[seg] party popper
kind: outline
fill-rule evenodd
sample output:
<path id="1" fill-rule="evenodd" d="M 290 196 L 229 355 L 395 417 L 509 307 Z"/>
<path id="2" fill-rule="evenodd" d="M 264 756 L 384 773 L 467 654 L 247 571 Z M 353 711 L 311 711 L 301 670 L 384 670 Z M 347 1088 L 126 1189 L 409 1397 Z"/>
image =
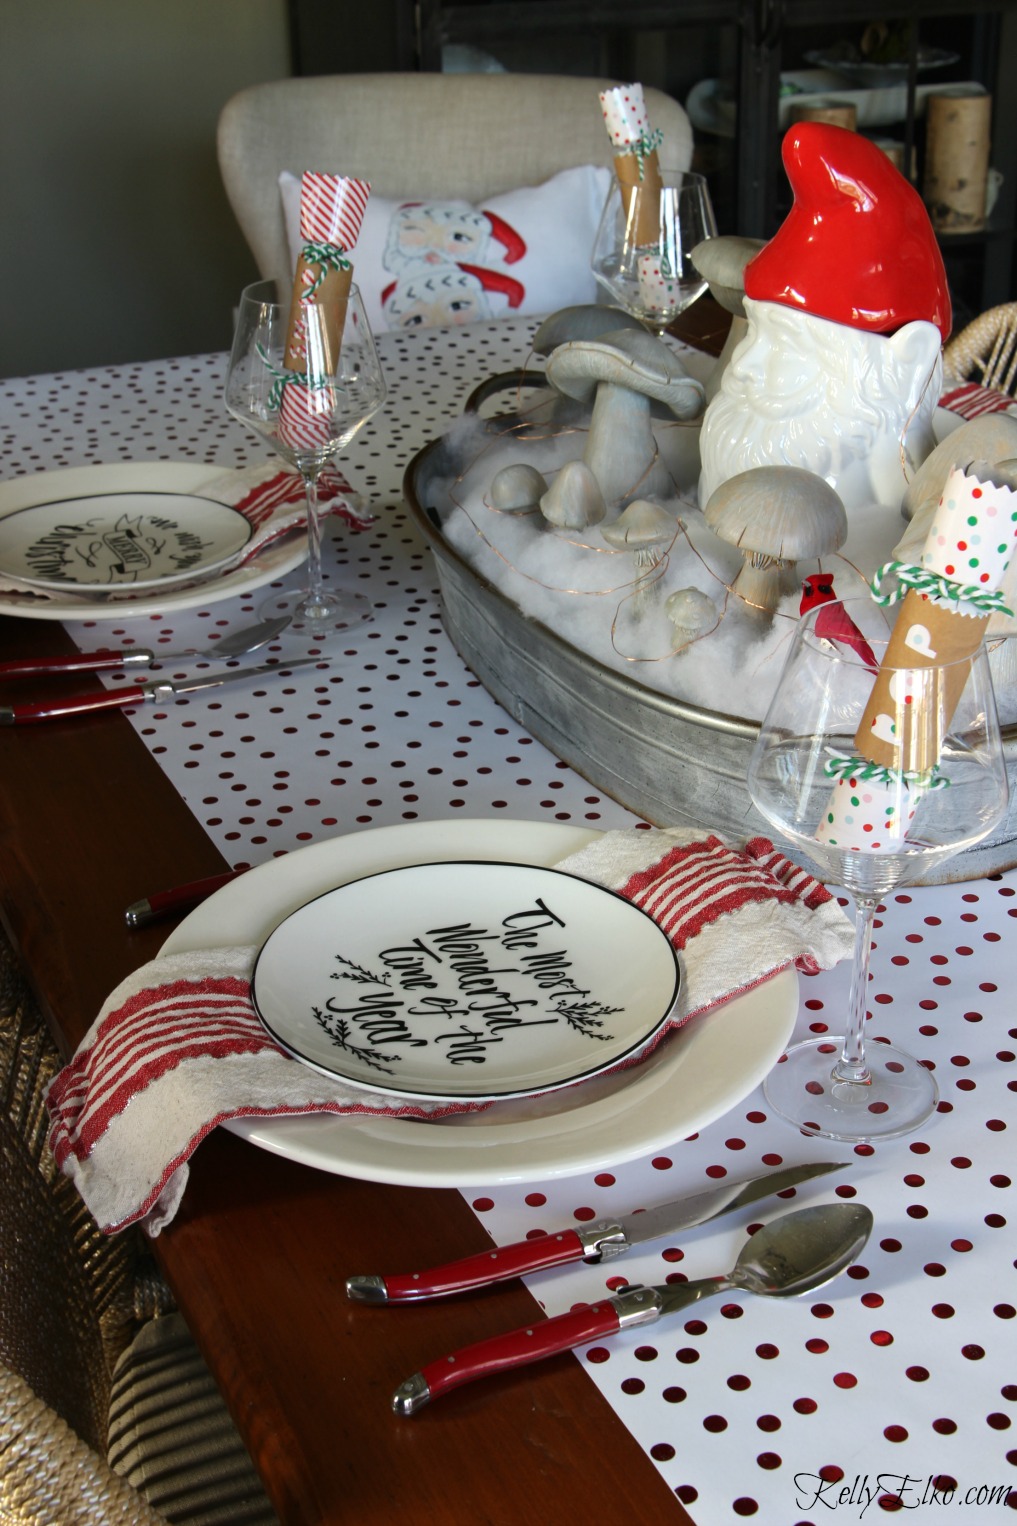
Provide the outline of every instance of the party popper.
<path id="1" fill-rule="evenodd" d="M 640 246 L 659 245 L 660 235 L 657 193 L 662 185 L 657 152 L 663 136 L 659 130 L 651 132 L 641 83 L 612 87 L 600 93 L 601 107 L 609 138 L 615 150 L 614 166 L 620 188 L 627 221 L 635 215 L 631 241 Z M 633 213 L 633 198 L 636 192 L 648 193 L 639 196 Z"/>
<path id="2" fill-rule="evenodd" d="M 301 245 L 294 280 L 285 361 L 288 368 L 299 371 L 307 368 L 306 340 L 302 320 L 303 303 L 314 302 L 329 314 L 328 333 L 329 354 L 310 358 L 315 370 L 334 372 L 340 344 L 346 304 L 354 270 L 349 256 L 357 241 L 370 194 L 370 183 L 356 178 L 310 172 L 301 177 L 300 229 Z"/>
<path id="3" fill-rule="evenodd" d="M 855 755 L 830 759 L 828 771 L 836 780 L 828 812 L 816 832 L 821 841 L 853 851 L 890 853 L 902 845 L 923 793 L 949 783 L 937 770 L 942 746 L 968 678 L 971 657 L 977 652 L 992 614 L 1008 613 L 1000 590 L 1017 541 L 1017 495 L 999 470 L 982 463 L 954 468 L 946 481 L 918 564 L 890 560 L 875 574 L 871 591 L 879 604 L 901 606 L 854 740 Z M 884 593 L 883 583 L 896 577 L 896 587 Z"/>
<path id="4" fill-rule="evenodd" d="M 300 229 L 302 245 L 295 273 L 284 361 L 289 376 L 283 380 L 279 419 L 279 438 L 293 447 L 312 450 L 324 447 L 331 437 L 335 401 L 330 380 L 337 370 L 353 267 L 349 256 L 358 238 L 370 192 L 370 183 L 355 178 L 307 172 L 301 179 Z M 308 323 L 307 314 L 312 306 L 322 322 Z"/>

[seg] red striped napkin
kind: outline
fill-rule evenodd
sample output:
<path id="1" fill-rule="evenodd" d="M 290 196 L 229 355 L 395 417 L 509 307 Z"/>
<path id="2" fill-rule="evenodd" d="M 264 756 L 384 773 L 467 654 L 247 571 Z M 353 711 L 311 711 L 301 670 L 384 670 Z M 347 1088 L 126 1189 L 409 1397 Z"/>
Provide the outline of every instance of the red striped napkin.
<path id="1" fill-rule="evenodd" d="M 790 965 L 809 975 L 832 966 L 853 951 L 853 925 L 826 888 L 762 837 L 754 837 L 736 851 L 715 835 L 688 830 L 648 831 L 611 831 L 558 866 L 579 877 L 596 882 L 634 901 L 665 929 L 682 958 L 684 969 L 684 1001 L 678 1021 L 684 1022 L 748 990 Z"/>
<path id="2" fill-rule="evenodd" d="M 969 382 L 960 384 L 943 393 L 940 399 L 940 406 L 969 420 L 994 412 L 1017 414 L 1017 401 L 1006 393 L 974 383 Z"/>
<path id="3" fill-rule="evenodd" d="M 234 508 L 252 523 L 254 531 L 251 539 L 227 570 L 231 571 L 248 563 L 270 545 L 304 525 L 306 520 L 306 497 L 302 480 L 298 474 L 271 462 L 266 465 L 241 472 L 231 472 L 217 478 L 202 489 L 205 494 Z M 375 516 L 365 509 L 342 474 L 332 465 L 322 472 L 318 486 L 318 500 L 325 514 L 338 516 L 353 529 L 366 529 L 374 522 Z"/>
<path id="4" fill-rule="evenodd" d="M 306 497 L 302 480 L 297 472 L 280 468 L 277 460 L 253 468 L 223 472 L 210 468 L 212 475 L 192 492 L 233 507 L 252 523 L 254 533 L 236 557 L 217 572 L 217 576 L 225 576 L 250 562 L 267 547 L 306 525 Z M 336 515 L 354 530 L 368 529 L 377 519 L 364 505 L 335 466 L 327 466 L 319 479 L 318 496 L 324 515 Z M 7 572 L 0 577 L 0 593 L 32 604 L 77 598 L 73 584 L 57 592 L 22 583 Z M 132 594 L 127 587 L 117 600 L 126 604 L 142 594 Z"/>
<path id="5" fill-rule="evenodd" d="M 287 1056 L 264 1031 L 251 1003 L 250 984 L 256 948 L 242 947 L 198 951 L 159 958 L 134 973 L 111 994 L 75 1056 L 53 1081 L 47 1095 L 54 1155 L 103 1229 L 112 1231 L 140 1221 L 152 1236 L 174 1217 L 185 1187 L 190 1155 L 213 1128 L 229 1119 L 315 1113 L 354 1114 L 369 1112 L 432 1119 L 478 1105 L 420 1103 L 392 1093 L 349 1087 Z M 735 852 L 712 834 L 636 830 L 610 833 L 557 866 L 631 897 L 665 928 L 684 960 L 683 1002 L 668 1032 L 793 963 L 808 973 L 830 965 L 851 952 L 852 926 L 824 887 L 759 837 Z"/>

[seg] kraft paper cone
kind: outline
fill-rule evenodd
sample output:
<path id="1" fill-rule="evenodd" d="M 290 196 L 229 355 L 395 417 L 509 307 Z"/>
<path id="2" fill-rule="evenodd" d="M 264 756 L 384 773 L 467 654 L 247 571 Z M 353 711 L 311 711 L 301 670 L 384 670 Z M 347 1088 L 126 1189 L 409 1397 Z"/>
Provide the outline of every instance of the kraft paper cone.
<path id="1" fill-rule="evenodd" d="M 963 616 L 911 589 L 904 598 L 856 738 L 859 753 L 883 767 L 924 774 L 935 766 L 941 750 L 942 738 L 950 724 L 968 677 L 968 661 L 980 645 L 990 617 Z M 907 727 L 908 714 L 920 710 L 925 714 L 935 713 L 939 723 L 933 732 L 924 720 L 921 726 Z"/>
<path id="2" fill-rule="evenodd" d="M 663 185 L 655 154 L 644 160 L 644 174 L 641 179 L 635 176 L 636 167 L 634 158 L 627 156 L 615 160 L 626 221 L 627 242 L 640 248 L 659 247 L 661 237 L 660 218 L 660 192 Z M 628 174 L 636 178 L 625 179 Z"/>
<path id="3" fill-rule="evenodd" d="M 284 363 L 291 370 L 307 370 L 306 329 L 303 319 L 304 303 L 313 302 L 326 313 L 324 355 L 311 357 L 317 374 L 333 374 L 337 366 L 352 272 L 349 255 L 358 238 L 370 192 L 370 183 L 354 178 L 308 172 L 301 177 L 300 233 L 304 245 L 295 274 Z"/>
<path id="4" fill-rule="evenodd" d="M 614 162 L 631 241 L 641 247 L 660 243 L 658 194 L 662 184 L 656 145 L 657 134 L 651 133 L 641 84 L 629 84 L 600 92 L 601 107 L 609 137 L 617 151 Z"/>
<path id="5" fill-rule="evenodd" d="M 298 263 L 289 318 L 284 364 L 289 370 L 306 371 L 308 367 L 307 330 L 304 308 L 313 305 L 323 313 L 325 319 L 319 330 L 323 338 L 321 353 L 311 357 L 311 365 L 316 374 L 334 374 L 338 365 L 349 290 L 352 283 L 352 268 L 321 274 L 320 267 L 310 264 L 301 257 Z M 303 294 L 315 287 L 313 298 Z"/>
<path id="6" fill-rule="evenodd" d="M 854 741 L 857 755 L 832 792 L 830 811 L 816 836 L 829 843 L 859 851 L 889 851 L 901 845 L 922 795 L 930 780 L 968 677 L 970 660 L 979 648 L 993 610 L 986 606 L 999 592 L 1017 542 L 1017 495 L 1006 485 L 991 481 L 991 469 L 980 463 L 965 470 L 957 467 L 948 477 L 918 566 L 887 565 L 915 583 L 906 593 Z"/>

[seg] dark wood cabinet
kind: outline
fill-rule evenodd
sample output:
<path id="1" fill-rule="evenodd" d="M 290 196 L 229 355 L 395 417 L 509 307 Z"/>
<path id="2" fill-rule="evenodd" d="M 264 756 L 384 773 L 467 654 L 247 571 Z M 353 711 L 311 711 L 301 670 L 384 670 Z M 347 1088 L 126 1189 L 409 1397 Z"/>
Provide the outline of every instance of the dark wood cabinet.
<path id="1" fill-rule="evenodd" d="M 508 68 L 642 79 L 684 101 L 702 75 L 716 73 L 735 106 L 728 134 L 697 131 L 697 152 L 714 187 L 721 230 L 769 238 L 786 212 L 786 187 L 780 162 L 779 109 L 783 77 L 807 66 L 806 58 L 843 41 L 858 41 L 871 20 L 911 23 L 910 48 L 893 78 L 904 85 L 901 119 L 892 126 L 920 186 L 924 146 L 920 85 L 973 80 L 993 95 L 992 165 L 1004 177 L 991 224 L 980 232 L 941 239 L 959 320 L 1010 298 L 1014 289 L 1015 222 L 1017 218 L 1017 95 L 1010 80 L 1017 65 L 1017 0 L 902 0 L 884 7 L 871 0 L 452 0 L 410 0 L 398 5 L 403 51 L 399 66 L 429 69 L 463 65 L 453 50 L 470 48 Z M 932 76 L 919 66 L 919 45 L 953 57 Z"/>

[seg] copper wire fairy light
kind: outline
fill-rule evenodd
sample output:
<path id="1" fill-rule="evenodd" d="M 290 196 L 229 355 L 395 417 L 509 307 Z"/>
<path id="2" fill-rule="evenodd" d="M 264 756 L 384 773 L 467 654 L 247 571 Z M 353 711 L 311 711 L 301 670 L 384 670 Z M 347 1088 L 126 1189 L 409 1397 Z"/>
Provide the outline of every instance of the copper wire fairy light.
<path id="1" fill-rule="evenodd" d="M 633 667 L 671 662 L 716 633 L 733 612 L 732 599 L 743 608 L 786 623 L 789 636 L 798 614 L 767 610 L 740 592 L 713 566 L 694 541 L 684 520 L 676 513 L 674 536 L 652 568 L 638 569 L 636 575 L 591 588 L 565 586 L 540 577 L 522 567 L 487 534 L 467 499 L 465 484 L 487 456 L 514 440 L 538 447 L 589 433 L 586 424 L 559 423 L 539 417 L 547 401 L 531 402 L 523 396 L 532 372 L 533 351 L 522 366 L 510 379 L 513 414 L 487 417 L 466 405 L 489 435 L 455 475 L 449 489 L 450 502 L 459 509 L 479 541 L 505 568 L 535 588 L 563 598 L 588 599 L 618 598 L 609 626 L 610 647 L 619 660 Z M 624 649 L 622 628 L 626 614 L 635 607 L 635 601 L 660 585 L 669 574 L 675 549 L 680 543 L 696 561 L 704 576 L 724 592 L 714 624 L 681 645 L 656 654 L 633 653 Z M 551 532 L 558 543 L 588 557 L 615 557 L 632 554 L 630 548 L 595 543 L 590 539 L 556 529 Z M 486 489 L 478 495 L 485 512 L 498 518 L 534 519 L 540 513 L 538 505 L 525 509 L 504 509 L 492 503 Z M 903 431 L 900 443 L 902 465 L 905 462 L 905 437 L 933 380 L 931 373 Z M 661 460 L 660 443 L 655 441 L 654 454 L 640 478 L 624 496 L 628 500 L 638 493 L 639 485 Z M 833 556 L 864 581 L 864 573 L 848 558 L 837 552 Z M 676 420 L 667 427 L 684 428 L 695 427 L 686 421 Z M 676 499 L 681 502 L 680 490 L 669 472 Z M 770 662 L 776 653 L 770 651 L 761 664 Z M 489 383 L 473 393 L 488 391 Z"/>

